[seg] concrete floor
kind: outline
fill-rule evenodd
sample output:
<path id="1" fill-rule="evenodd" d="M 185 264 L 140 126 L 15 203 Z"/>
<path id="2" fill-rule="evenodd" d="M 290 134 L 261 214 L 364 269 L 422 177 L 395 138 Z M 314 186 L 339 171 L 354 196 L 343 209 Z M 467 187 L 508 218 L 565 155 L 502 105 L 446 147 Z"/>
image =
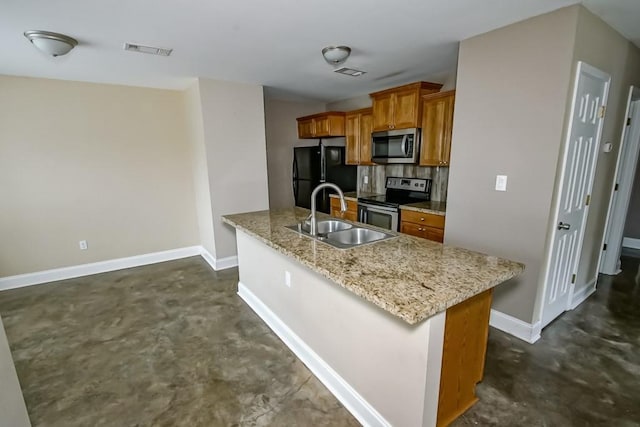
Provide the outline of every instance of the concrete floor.
<path id="1" fill-rule="evenodd" d="M 358 423 L 236 295 L 237 269 L 214 272 L 198 257 L 9 291 L 0 292 L 0 309 L 33 426 L 229 426 L 233 425 L 318 426 L 350 426 Z M 532 346 L 491 328 L 484 381 L 476 389 L 481 400 L 453 425 L 512 426 L 640 426 L 640 283 L 638 259 L 624 257 L 622 274 L 614 277 L 602 276 L 596 293 L 574 311 L 566 313 L 544 330 L 542 339 Z"/>

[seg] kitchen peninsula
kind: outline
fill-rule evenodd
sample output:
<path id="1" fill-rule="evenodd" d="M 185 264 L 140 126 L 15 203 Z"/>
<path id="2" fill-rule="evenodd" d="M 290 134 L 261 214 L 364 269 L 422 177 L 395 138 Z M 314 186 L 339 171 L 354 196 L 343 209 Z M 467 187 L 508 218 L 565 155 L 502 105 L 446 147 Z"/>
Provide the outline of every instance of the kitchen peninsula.
<path id="1" fill-rule="evenodd" d="M 238 293 L 351 412 L 363 425 L 424 426 L 447 425 L 475 402 L 474 386 L 482 377 L 491 293 L 493 287 L 519 274 L 525 268 L 522 264 L 398 233 L 397 237 L 344 250 L 336 248 L 286 228 L 305 219 L 310 211 L 300 208 L 226 215 L 224 221 L 236 228 L 240 280 Z"/>

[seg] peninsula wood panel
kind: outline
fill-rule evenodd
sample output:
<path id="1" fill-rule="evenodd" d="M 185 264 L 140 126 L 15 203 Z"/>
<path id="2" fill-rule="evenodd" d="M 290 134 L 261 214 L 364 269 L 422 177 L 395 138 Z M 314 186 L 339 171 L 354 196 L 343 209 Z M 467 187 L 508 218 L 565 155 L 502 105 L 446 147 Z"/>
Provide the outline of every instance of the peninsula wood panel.
<path id="1" fill-rule="evenodd" d="M 437 423 L 438 427 L 448 425 L 462 414 L 478 400 L 475 394 L 476 384 L 482 380 L 484 369 L 492 294 L 490 289 L 448 309 L 446 313 L 442 367 L 441 373 Z"/>

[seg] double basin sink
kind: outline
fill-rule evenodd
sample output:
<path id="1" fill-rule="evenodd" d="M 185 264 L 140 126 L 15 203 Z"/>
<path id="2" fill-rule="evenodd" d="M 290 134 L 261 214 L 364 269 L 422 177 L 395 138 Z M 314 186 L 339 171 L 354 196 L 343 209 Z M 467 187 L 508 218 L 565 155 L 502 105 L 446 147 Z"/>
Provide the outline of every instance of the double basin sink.
<path id="1" fill-rule="evenodd" d="M 353 225 L 342 221 L 333 220 L 321 220 L 317 221 L 317 236 L 310 236 L 310 221 L 306 221 L 286 227 L 303 235 L 311 237 L 329 244 L 337 248 L 346 249 L 369 243 L 380 241 L 395 237 L 395 235 L 367 228 L 359 227 Z"/>

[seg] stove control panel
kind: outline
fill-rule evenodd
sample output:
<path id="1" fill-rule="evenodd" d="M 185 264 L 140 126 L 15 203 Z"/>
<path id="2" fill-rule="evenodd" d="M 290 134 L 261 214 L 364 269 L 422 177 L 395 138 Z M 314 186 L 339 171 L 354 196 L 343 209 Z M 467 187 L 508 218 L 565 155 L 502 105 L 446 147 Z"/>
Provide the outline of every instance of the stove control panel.
<path id="1" fill-rule="evenodd" d="M 431 183 L 429 179 L 412 178 L 392 177 L 387 177 L 386 182 L 386 188 L 391 189 L 404 190 L 418 192 L 430 192 Z"/>

